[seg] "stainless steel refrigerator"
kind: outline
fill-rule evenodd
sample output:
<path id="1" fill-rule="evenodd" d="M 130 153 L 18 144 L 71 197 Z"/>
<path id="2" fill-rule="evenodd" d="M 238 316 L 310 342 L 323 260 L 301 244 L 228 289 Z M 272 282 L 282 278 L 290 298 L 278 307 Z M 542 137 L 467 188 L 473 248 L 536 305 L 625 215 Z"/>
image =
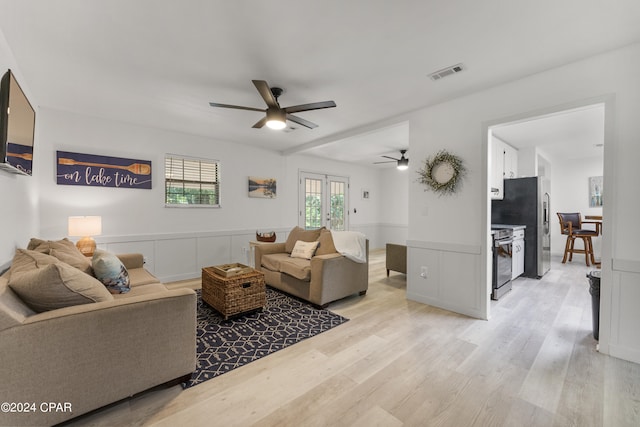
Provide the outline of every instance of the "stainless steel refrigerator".
<path id="1" fill-rule="evenodd" d="M 504 200 L 492 200 L 491 218 L 493 224 L 525 225 L 525 269 L 523 277 L 540 278 L 550 269 L 550 181 L 541 177 L 531 177 L 528 178 L 504 179 Z"/>

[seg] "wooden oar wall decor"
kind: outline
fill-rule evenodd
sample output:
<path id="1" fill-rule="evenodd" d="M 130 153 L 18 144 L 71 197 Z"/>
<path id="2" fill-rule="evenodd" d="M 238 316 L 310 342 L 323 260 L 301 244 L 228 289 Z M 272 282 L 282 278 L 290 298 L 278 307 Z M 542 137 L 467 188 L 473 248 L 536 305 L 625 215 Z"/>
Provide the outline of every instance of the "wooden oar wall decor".
<path id="1" fill-rule="evenodd" d="M 31 146 L 13 143 L 8 141 L 6 147 L 5 159 L 0 159 L 2 162 L 6 162 L 6 164 L 23 174 L 30 175 L 32 174 L 33 158 L 33 147 Z M 10 171 L 14 172 L 11 168 Z"/>
<path id="2" fill-rule="evenodd" d="M 61 185 L 73 185 L 107 187 L 152 189 L 152 170 L 151 161 L 78 153 L 57 151 L 56 165 L 57 169 L 57 183 Z"/>

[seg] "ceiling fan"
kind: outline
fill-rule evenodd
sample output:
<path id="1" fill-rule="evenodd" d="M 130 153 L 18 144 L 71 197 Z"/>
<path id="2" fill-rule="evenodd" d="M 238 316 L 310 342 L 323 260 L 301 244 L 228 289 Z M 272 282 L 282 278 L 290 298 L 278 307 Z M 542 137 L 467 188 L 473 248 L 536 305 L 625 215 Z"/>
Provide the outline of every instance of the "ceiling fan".
<path id="1" fill-rule="evenodd" d="M 318 127 L 318 125 L 294 115 L 292 113 L 328 108 L 336 107 L 335 101 L 328 101 L 304 104 L 282 108 L 278 102 L 278 97 L 283 93 L 283 89 L 276 87 L 270 88 L 267 82 L 263 80 L 251 80 L 267 105 L 266 109 L 239 106 L 209 102 L 210 106 L 215 107 L 229 108 L 254 111 L 266 112 L 266 116 L 253 125 L 253 128 L 262 128 L 265 124 L 272 129 L 283 129 L 286 125 L 286 120 L 288 120 L 311 129 Z"/>
<path id="2" fill-rule="evenodd" d="M 385 155 L 381 156 L 392 160 L 397 162 L 397 169 L 400 170 L 404 170 L 408 169 L 409 159 L 405 158 L 405 154 L 408 150 L 404 149 L 400 151 L 401 155 L 400 159 L 399 159 Z M 391 161 L 384 161 L 382 162 L 376 162 L 373 164 L 391 163 Z"/>

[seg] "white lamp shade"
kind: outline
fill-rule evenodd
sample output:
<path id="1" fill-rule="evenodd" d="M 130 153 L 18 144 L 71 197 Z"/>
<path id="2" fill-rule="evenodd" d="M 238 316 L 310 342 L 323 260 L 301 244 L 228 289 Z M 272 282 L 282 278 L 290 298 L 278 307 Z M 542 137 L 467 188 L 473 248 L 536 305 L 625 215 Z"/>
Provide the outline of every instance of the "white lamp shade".
<path id="1" fill-rule="evenodd" d="M 81 237 L 96 236 L 101 234 L 102 232 L 101 216 L 73 216 L 68 218 L 68 235 Z"/>

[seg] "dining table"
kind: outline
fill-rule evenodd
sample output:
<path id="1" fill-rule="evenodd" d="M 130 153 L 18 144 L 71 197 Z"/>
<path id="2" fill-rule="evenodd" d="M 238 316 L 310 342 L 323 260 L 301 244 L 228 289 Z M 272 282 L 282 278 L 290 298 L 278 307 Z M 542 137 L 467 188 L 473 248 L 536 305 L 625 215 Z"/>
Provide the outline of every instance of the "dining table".
<path id="1" fill-rule="evenodd" d="M 602 219 L 603 219 L 602 215 L 585 215 L 585 219 L 584 223 L 590 223 L 595 224 L 596 228 L 596 231 L 598 236 L 602 235 Z M 596 267 L 600 268 L 601 266 L 601 261 L 596 261 L 598 262 L 595 262 Z"/>

